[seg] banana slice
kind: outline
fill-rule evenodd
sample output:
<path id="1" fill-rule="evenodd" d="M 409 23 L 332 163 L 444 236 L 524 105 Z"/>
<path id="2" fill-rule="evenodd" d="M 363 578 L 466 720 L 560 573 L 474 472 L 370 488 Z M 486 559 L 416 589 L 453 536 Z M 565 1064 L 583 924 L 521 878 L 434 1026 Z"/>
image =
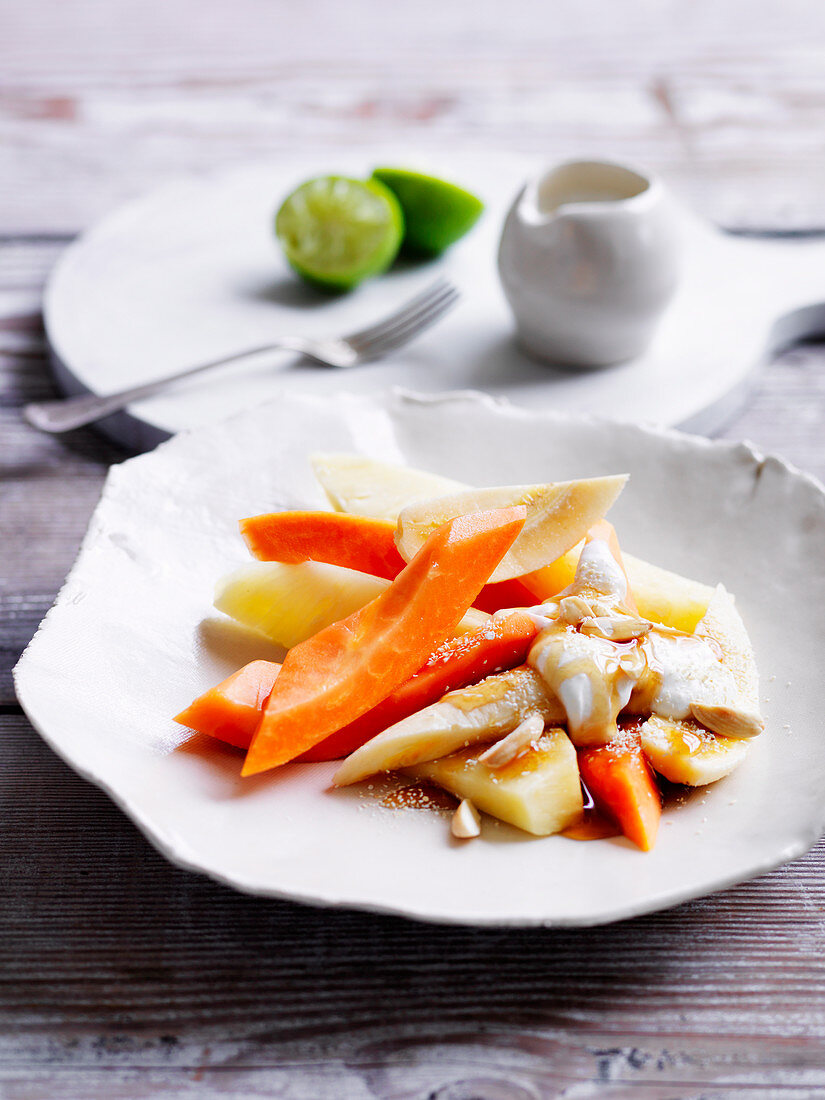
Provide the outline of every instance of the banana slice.
<path id="1" fill-rule="evenodd" d="M 516 728 L 527 714 L 536 710 L 550 723 L 564 721 L 564 712 L 557 700 L 549 696 L 541 678 L 532 668 L 523 667 L 489 677 L 476 685 L 449 693 L 440 701 L 393 725 L 367 742 L 344 761 L 333 779 L 336 786 L 350 785 L 376 773 L 395 770 L 448 755 L 459 749 L 494 740 Z"/>
<path id="2" fill-rule="evenodd" d="M 715 735 L 697 723 L 690 720 L 672 720 L 653 715 L 643 724 L 641 730 L 641 744 L 644 755 L 654 770 L 672 782 L 696 786 L 712 783 L 728 774 L 743 761 L 749 750 L 749 742 L 745 740 L 733 740 Z"/>
<path id="3" fill-rule="evenodd" d="M 743 704 L 743 710 L 757 715 L 759 711 L 758 674 L 754 653 L 743 622 L 736 608 L 733 596 L 720 584 L 714 591 L 705 614 L 696 628 L 695 635 L 709 638 L 717 643 L 721 651 L 724 664 L 730 669 Z"/>
<path id="4" fill-rule="evenodd" d="M 433 782 L 495 817 L 537 836 L 546 836 L 560 831 L 582 818 L 583 806 L 576 751 L 562 728 L 547 729 L 533 746 L 509 764 L 494 771 L 478 760 L 477 750 L 471 746 L 444 758 L 404 769 L 404 774 L 418 780 Z"/>

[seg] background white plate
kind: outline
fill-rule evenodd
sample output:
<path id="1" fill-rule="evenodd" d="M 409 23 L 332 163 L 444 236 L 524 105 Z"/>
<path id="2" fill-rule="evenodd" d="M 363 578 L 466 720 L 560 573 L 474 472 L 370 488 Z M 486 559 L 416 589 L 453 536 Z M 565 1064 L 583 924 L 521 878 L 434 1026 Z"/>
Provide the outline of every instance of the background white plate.
<path id="1" fill-rule="evenodd" d="M 270 400 L 277 387 L 328 396 L 340 390 L 368 393 L 398 384 L 429 393 L 469 388 L 507 397 L 517 404 L 714 431 L 739 405 L 755 368 L 779 345 L 824 330 L 825 241 L 752 240 L 727 236 L 680 208 L 685 254 L 682 281 L 648 352 L 631 362 L 601 371 L 564 371 L 533 361 L 518 349 L 496 271 L 497 244 L 504 215 L 525 178 L 548 166 L 505 154 L 450 158 L 416 165 L 476 187 L 488 205 L 480 224 L 439 262 L 399 266 L 348 295 L 331 299 L 303 285 L 287 267 L 272 232 L 273 213 L 288 192 L 309 176 L 334 171 L 365 175 L 376 162 L 410 164 L 412 154 L 381 151 L 371 160 L 363 151 L 346 162 L 308 159 L 259 165 L 180 180 L 114 213 L 68 249 L 52 274 L 45 297 L 44 316 L 58 380 L 67 392 L 109 393 L 284 335 L 328 336 L 350 332 L 384 316 L 444 270 L 463 292 L 462 303 L 429 334 L 384 361 L 340 372 L 303 364 L 283 352 L 230 368 L 132 406 L 130 415 L 105 420 L 104 429 L 120 440 L 146 449 L 176 431 L 219 421 L 234 412 Z"/>
<path id="2" fill-rule="evenodd" d="M 820 835 L 825 817 L 825 681 L 819 667 L 825 636 L 825 583 L 821 563 L 825 534 L 825 495 L 817 483 L 775 459 L 762 460 L 743 444 L 713 443 L 675 433 L 530 412 L 468 394 L 432 398 L 398 394 L 379 399 L 342 395 L 335 401 L 290 395 L 218 426 L 179 436 L 150 454 L 113 467 L 78 560 L 56 602 L 15 670 L 20 703 L 43 736 L 75 769 L 106 789 L 169 859 L 247 891 L 333 905 L 350 905 L 432 920 L 484 925 L 571 925 L 603 922 L 660 908 L 746 878 L 800 854 Z M 446 820 L 434 814 L 384 809 L 362 791 L 327 791 L 334 764 L 297 765 L 241 782 L 239 754 L 216 745 L 207 753 L 177 748 L 183 735 L 169 716 L 263 648 L 210 612 L 215 578 L 247 557 L 236 529 L 238 517 L 270 509 L 323 505 L 306 460 L 313 449 L 350 450 L 413 464 L 476 484 L 541 481 L 629 470 L 631 482 L 611 514 L 627 551 L 708 582 L 723 581 L 735 594 L 754 643 L 762 676 L 767 731 L 739 771 L 666 814 L 656 851 L 643 855 L 622 838 L 584 844 L 558 837 L 535 839 L 487 821 L 482 840 L 461 847 L 449 841 Z"/>

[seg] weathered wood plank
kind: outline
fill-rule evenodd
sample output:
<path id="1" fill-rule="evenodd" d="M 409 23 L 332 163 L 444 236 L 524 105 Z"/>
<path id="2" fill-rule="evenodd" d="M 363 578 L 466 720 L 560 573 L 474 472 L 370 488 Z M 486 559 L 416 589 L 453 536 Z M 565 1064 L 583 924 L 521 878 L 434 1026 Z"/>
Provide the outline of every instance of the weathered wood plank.
<path id="1" fill-rule="evenodd" d="M 825 1089 L 825 849 L 751 884 L 665 913 L 601 929 L 488 931 L 419 925 L 395 918 L 311 908 L 243 896 L 165 863 L 103 794 L 84 782 L 52 755 L 21 716 L 0 716 L 4 762 L 0 780 L 0 815 L 7 825 L 0 855 L 0 879 L 11 887 L 0 894 L 0 1091 L 5 1096 L 148 1096 L 163 1081 L 165 1094 L 187 1096 L 200 1081 L 207 1095 L 262 1095 L 282 1085 L 297 1097 L 419 1097 L 453 1084 L 458 1096 L 494 1099 L 505 1082 L 523 1081 L 529 1096 L 552 1096 L 588 1080 L 658 1096 L 721 1094 L 741 1088 Z"/>
<path id="2" fill-rule="evenodd" d="M 60 441 L 36 434 L 18 419 L 22 403 L 52 393 L 38 318 L 42 280 L 68 236 L 117 204 L 182 171 L 325 148 L 426 147 L 448 151 L 457 145 L 528 152 L 550 161 L 578 153 L 637 160 L 663 172 L 678 192 L 718 221 L 744 226 L 824 226 L 825 14 L 815 0 L 754 7 L 745 0 L 598 5 L 560 0 L 550 16 L 540 0 L 522 0 L 507 9 L 423 0 L 408 20 L 370 0 L 299 5 L 284 0 L 162 5 L 123 0 L 115 18 L 106 0 L 77 0 L 63 5 L 7 4 L 0 39 L 0 233 L 30 235 L 0 242 L 0 757 L 0 1095 L 14 1100 L 285 1095 L 294 1100 L 523 1100 L 590 1095 L 610 1097 L 825 1096 L 825 847 L 761 880 L 666 913 L 603 929 L 562 932 L 474 932 L 248 898 L 167 865 L 102 794 L 79 779 L 44 746 L 14 707 L 8 672 L 71 564 L 109 463 L 122 453 L 89 430 Z M 727 429 L 824 477 L 825 349 L 794 351 L 766 370 L 747 411 Z"/>
<path id="3" fill-rule="evenodd" d="M 104 475 L 102 468 L 91 463 L 61 473 L 56 469 L 10 467 L 0 468 L 0 511 L 2 516 L 3 566 L 0 576 L 0 707 L 15 700 L 11 680 L 11 669 L 53 601 L 76 555 L 90 516 L 99 497 Z"/>
<path id="4" fill-rule="evenodd" d="M 46 357 L 39 311 L 41 288 L 48 269 L 65 242 L 44 241 L 26 242 L 0 243 L 0 497 L 0 525 L 3 547 L 3 565 L 0 574 L 0 707 L 14 702 L 10 671 L 55 596 L 77 552 L 89 518 L 99 496 L 108 465 L 125 457 L 125 453 L 89 428 L 57 439 L 37 432 L 23 422 L 20 413 L 25 402 L 56 396 Z"/>
<path id="5" fill-rule="evenodd" d="M 1 1078 L 4 1100 L 148 1100 L 162 1095 L 167 1100 L 210 1099 L 229 1096 L 241 1100 L 264 1100 L 283 1095 L 293 1100 L 462 1100 L 550 1100 L 578 1096 L 617 1098 L 645 1097 L 649 1100 L 714 1100 L 722 1096 L 780 1097 L 784 1100 L 814 1100 L 825 1095 L 816 1072 L 803 1070 L 788 1051 L 789 1070 L 745 1067 L 734 1059 L 724 1059 L 728 1075 L 696 1072 L 696 1054 L 684 1056 L 684 1073 L 658 1071 L 677 1058 L 668 1051 L 657 1055 L 637 1046 L 594 1048 L 585 1056 L 598 1073 L 587 1078 L 569 1068 L 563 1051 L 554 1043 L 542 1054 L 535 1055 L 529 1068 L 520 1066 L 501 1049 L 478 1049 L 468 1046 L 423 1046 L 414 1052 L 391 1050 L 384 1061 L 366 1061 L 353 1064 L 298 1061 L 252 1069 L 198 1068 L 154 1070 L 102 1066 L 95 1070 L 36 1070 Z M 608 1077 L 624 1061 L 632 1068 L 626 1081 Z M 657 1072 L 644 1075 L 632 1070 L 645 1063 L 654 1063 Z"/>
<path id="6" fill-rule="evenodd" d="M 337 151 L 363 149 L 365 172 L 380 148 L 418 150 L 447 158 L 457 144 L 464 148 L 528 154 L 550 164 L 575 155 L 626 160 L 662 174 L 677 194 L 714 221 L 737 229 L 770 226 L 793 229 L 814 229 L 825 223 L 825 198 L 817 182 L 823 175 L 825 156 L 793 148 L 772 161 L 766 148 L 752 148 L 753 136 L 735 131 L 688 161 L 664 122 L 640 137 L 617 140 L 613 121 L 601 127 L 559 124 L 566 94 L 557 102 L 516 88 L 505 111 L 500 103 L 488 103 L 487 110 L 504 118 L 494 126 L 478 123 L 467 139 L 464 112 L 459 104 L 437 130 L 398 115 L 424 113 L 440 91 L 433 88 L 403 104 L 391 116 L 363 119 L 359 112 L 371 109 L 360 94 L 347 109 L 353 117 L 347 124 L 325 125 L 321 105 L 310 104 L 305 113 L 282 121 L 275 109 L 249 124 L 244 100 L 214 107 L 174 92 L 160 114 L 182 116 L 163 125 L 170 131 L 162 140 L 155 136 L 157 121 L 144 105 L 145 116 L 128 125 L 109 124 L 80 130 L 67 125 L 71 136 L 0 122 L 0 135 L 7 148 L 21 143 L 20 128 L 35 145 L 14 175 L 23 186 L 8 188 L 6 170 L 0 178 L 0 231 L 42 225 L 53 230 L 76 232 L 123 203 L 185 172 L 200 172 L 253 160 L 294 160 L 300 148 L 326 149 L 333 169 Z M 582 81 L 581 96 L 606 103 L 618 98 L 615 87 L 602 83 L 595 94 L 591 78 Z M 275 103 L 302 98 L 301 89 L 277 87 L 271 96 Z M 80 113 L 98 117 L 102 107 L 91 97 Z M 815 133 L 825 123 L 825 109 L 808 124 Z M 463 93 L 469 103 L 478 97 L 472 87 Z M 202 116 L 218 120 L 205 128 Z M 111 156 L 112 169 L 104 171 Z"/>
<path id="7" fill-rule="evenodd" d="M 522 0 L 502 19 L 498 8 L 424 0 L 402 25 L 368 0 L 341 7 L 327 0 L 310 6 L 243 0 L 228 7 L 212 0 L 196 10 L 186 3 L 149 10 L 128 0 L 116 21 L 102 0 L 78 0 L 41 20 L 36 4 L 9 8 L 0 53 L 0 229 L 76 230 L 118 203 L 179 172 L 309 149 L 426 145 L 447 151 L 458 144 L 535 153 L 551 161 L 574 153 L 623 157 L 665 172 L 677 188 L 709 214 L 731 224 L 825 225 L 825 199 L 821 186 L 825 156 L 817 137 L 825 122 L 821 6 L 808 0 L 761 10 L 758 19 L 744 0 L 723 5 L 668 3 L 653 9 L 643 0 L 598 9 L 564 0 L 549 19 L 541 0 Z"/>
<path id="8" fill-rule="evenodd" d="M 823 411 L 825 407 L 825 344 L 810 344 L 790 350 L 766 367 L 758 379 L 752 396 L 746 408 L 720 434 L 720 438 L 747 439 L 764 452 L 778 454 L 825 482 L 825 448 L 823 444 Z"/>

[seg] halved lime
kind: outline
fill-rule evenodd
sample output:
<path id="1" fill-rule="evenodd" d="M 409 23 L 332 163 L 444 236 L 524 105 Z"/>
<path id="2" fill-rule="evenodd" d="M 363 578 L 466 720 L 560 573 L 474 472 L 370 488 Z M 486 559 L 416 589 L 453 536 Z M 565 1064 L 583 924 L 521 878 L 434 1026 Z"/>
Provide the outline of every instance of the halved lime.
<path id="1" fill-rule="evenodd" d="M 430 255 L 441 253 L 471 229 L 482 213 L 485 204 L 475 195 L 448 181 L 404 169 L 383 167 L 374 169 L 372 178 L 386 185 L 396 196 L 402 208 L 405 222 L 404 249 L 421 254 Z"/>
<path id="2" fill-rule="evenodd" d="M 290 264 L 305 279 L 325 289 L 346 290 L 389 267 L 398 252 L 403 235 L 403 215 L 394 194 L 378 180 L 363 181 L 341 176 L 323 176 L 306 181 L 287 197 L 276 215 L 275 231 Z"/>

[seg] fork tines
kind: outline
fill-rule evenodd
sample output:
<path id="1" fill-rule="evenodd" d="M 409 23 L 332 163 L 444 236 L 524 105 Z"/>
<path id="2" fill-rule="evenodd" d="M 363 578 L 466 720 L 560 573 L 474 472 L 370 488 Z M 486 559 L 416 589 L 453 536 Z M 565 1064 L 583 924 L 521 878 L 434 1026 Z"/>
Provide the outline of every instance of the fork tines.
<path id="1" fill-rule="evenodd" d="M 398 310 L 383 321 L 346 337 L 346 341 L 351 345 L 360 357 L 378 357 L 408 341 L 435 323 L 457 302 L 459 295 L 458 289 L 443 276 L 414 297 Z"/>

